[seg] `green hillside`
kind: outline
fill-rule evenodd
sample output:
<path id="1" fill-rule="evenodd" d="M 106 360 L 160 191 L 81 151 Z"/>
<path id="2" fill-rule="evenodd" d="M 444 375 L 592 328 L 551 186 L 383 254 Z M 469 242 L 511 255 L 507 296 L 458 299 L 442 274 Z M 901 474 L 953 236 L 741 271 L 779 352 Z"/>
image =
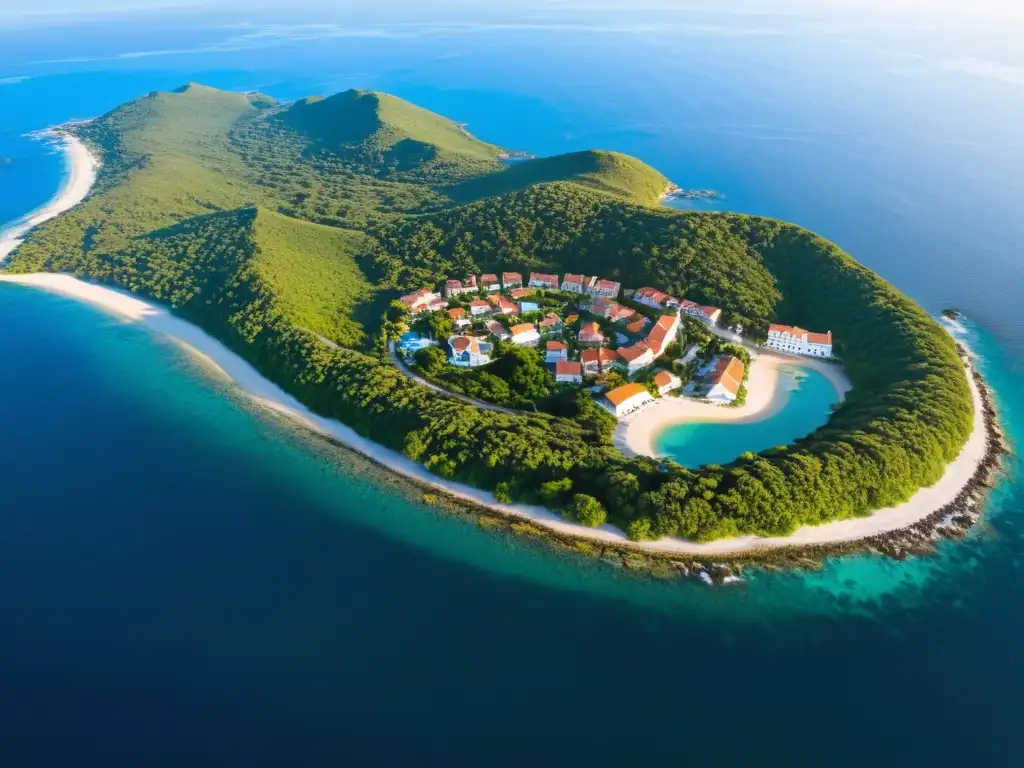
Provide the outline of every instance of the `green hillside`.
<path id="1" fill-rule="evenodd" d="M 497 160 L 500 148 L 477 140 L 455 122 L 391 95 L 354 89 L 326 98 L 309 98 L 298 101 L 277 115 L 276 119 L 305 136 L 315 150 L 324 150 L 345 158 L 365 170 L 385 177 L 406 175 L 431 176 L 448 178 L 485 173 L 500 167 Z"/>
<path id="2" fill-rule="evenodd" d="M 448 193 L 457 201 L 468 201 L 520 191 L 538 184 L 561 181 L 568 181 L 643 203 L 655 204 L 667 188 L 669 182 L 662 174 L 636 158 L 614 152 L 590 150 L 544 158 L 538 158 L 512 164 L 501 172 L 465 181 L 448 189 Z"/>
<path id="3" fill-rule="evenodd" d="M 954 341 L 918 306 L 832 244 L 793 225 L 742 215 L 680 212 L 652 206 L 666 179 L 636 159 L 612 153 L 586 152 L 500 167 L 495 149 L 466 135 L 456 124 L 390 97 L 357 91 L 283 108 L 264 96 L 228 93 L 193 85 L 172 93 L 152 93 L 76 129 L 104 161 L 97 188 L 85 202 L 34 230 L 5 267 L 15 271 L 65 271 L 155 297 L 218 337 L 307 404 L 447 477 L 492 490 L 504 497 L 537 503 L 544 483 L 570 484 L 565 493 L 592 496 L 635 539 L 677 535 L 705 540 L 740 533 L 783 535 L 802 524 L 853 517 L 900 502 L 935 481 L 969 436 L 974 411 Z M 723 307 L 727 323 L 741 322 L 755 338 L 775 319 L 832 329 L 855 389 L 823 428 L 791 446 L 696 470 L 621 456 L 611 442 L 608 416 L 585 393 L 555 416 L 485 411 L 426 389 L 401 376 L 384 353 L 382 333 L 397 329 L 390 298 L 455 275 L 508 269 L 593 272 L 633 287 L 646 283 Z"/>
<path id="4" fill-rule="evenodd" d="M 261 210 L 255 218 L 253 229 L 256 251 L 254 266 L 265 284 L 276 294 L 281 308 L 293 323 L 337 342 L 349 346 L 358 346 L 364 341 L 364 330 L 352 317 L 357 305 L 372 296 L 373 288 L 356 265 L 355 257 L 367 247 L 369 241 L 365 234 L 300 221 L 272 212 Z"/>

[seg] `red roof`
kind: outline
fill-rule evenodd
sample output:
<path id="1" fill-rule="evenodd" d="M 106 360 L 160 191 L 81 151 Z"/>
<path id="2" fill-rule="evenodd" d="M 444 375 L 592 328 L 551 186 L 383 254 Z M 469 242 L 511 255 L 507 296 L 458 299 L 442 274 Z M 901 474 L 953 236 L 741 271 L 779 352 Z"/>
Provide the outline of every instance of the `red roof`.
<path id="1" fill-rule="evenodd" d="M 506 272 L 502 273 L 502 283 L 518 282 L 522 283 L 522 277 L 521 273 L 511 272 Z"/>
<path id="2" fill-rule="evenodd" d="M 744 364 L 738 358 L 731 356 L 722 356 L 718 360 L 710 376 L 712 385 L 720 384 L 733 395 L 737 394 L 741 386 L 745 368 Z"/>
<path id="3" fill-rule="evenodd" d="M 660 371 L 654 376 L 653 380 L 656 386 L 662 387 L 672 384 L 674 376 L 666 371 Z"/>
<path id="4" fill-rule="evenodd" d="M 530 295 L 531 291 L 527 288 L 519 288 L 510 292 L 510 296 L 515 299 L 523 298 Z"/>
<path id="5" fill-rule="evenodd" d="M 563 279 L 564 283 L 578 284 L 582 284 L 584 277 L 580 274 L 572 274 L 566 273 Z"/>
<path id="6" fill-rule="evenodd" d="M 465 314 L 465 310 L 462 308 L 455 308 L 449 310 L 448 315 L 453 319 L 457 319 L 463 317 Z"/>
<path id="7" fill-rule="evenodd" d="M 603 349 L 588 348 L 590 349 L 584 349 L 581 354 L 581 359 L 583 363 L 599 362 L 599 353 L 606 351 Z"/>
<path id="8" fill-rule="evenodd" d="M 778 324 L 771 324 L 768 330 L 790 335 L 792 337 L 801 339 L 806 335 L 808 343 L 832 345 L 832 340 L 831 331 L 824 333 L 811 332 L 801 328 Z"/>
<path id="9" fill-rule="evenodd" d="M 832 337 L 831 330 L 823 334 L 821 333 L 808 332 L 808 343 L 832 345 Z"/>
<path id="10" fill-rule="evenodd" d="M 552 313 L 548 313 L 545 317 L 540 323 L 541 327 L 547 327 L 557 325 L 561 323 L 560 318 L 556 314 Z"/>
<path id="11" fill-rule="evenodd" d="M 604 348 L 597 349 L 598 357 L 602 364 L 613 362 L 617 359 L 617 354 L 615 350 Z"/>
<path id="12" fill-rule="evenodd" d="M 649 351 L 647 346 L 641 343 L 630 347 L 619 348 L 617 352 L 619 356 L 628 362 L 633 362 Z"/>
<path id="13" fill-rule="evenodd" d="M 557 284 L 558 280 L 557 276 L 555 275 L 534 272 L 530 274 L 529 282 L 535 282 L 552 283 Z"/>
<path id="14" fill-rule="evenodd" d="M 497 283 L 499 278 L 494 274 L 483 274 L 481 277 L 481 283 Z"/>
<path id="15" fill-rule="evenodd" d="M 647 336 L 646 341 L 647 345 L 651 347 L 656 356 L 662 354 L 670 341 L 670 335 L 674 326 L 678 319 L 672 315 L 662 315 L 658 320 Z"/>
<path id="16" fill-rule="evenodd" d="M 511 327 L 510 331 L 514 336 L 531 331 L 536 331 L 535 327 L 529 323 L 523 323 Z"/>
<path id="17" fill-rule="evenodd" d="M 555 371 L 556 375 L 581 375 L 582 371 L 582 367 L 580 363 L 571 361 L 560 361 L 555 363 Z"/>
<path id="18" fill-rule="evenodd" d="M 556 341 L 548 341 L 546 344 L 546 349 L 550 351 L 557 351 L 566 350 L 567 346 L 563 343 Z"/>

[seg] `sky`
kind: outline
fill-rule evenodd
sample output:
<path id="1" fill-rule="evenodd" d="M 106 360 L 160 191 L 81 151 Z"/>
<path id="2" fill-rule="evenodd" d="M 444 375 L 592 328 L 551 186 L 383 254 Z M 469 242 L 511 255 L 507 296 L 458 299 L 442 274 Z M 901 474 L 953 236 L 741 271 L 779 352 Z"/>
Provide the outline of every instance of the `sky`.
<path id="1" fill-rule="evenodd" d="M 909 14 L 922 14 L 931 17 L 964 17 L 1024 19 L 1024 3 L 1019 0 L 482 0 L 376 0 L 371 5 L 376 12 L 403 12 L 419 14 L 435 10 L 481 14 L 527 13 L 538 10 L 562 10 L 582 13 L 617 10 L 637 12 L 699 9 L 743 13 L 819 13 L 841 12 L 888 17 Z M 21 18 L 180 8 L 211 10 L 275 9 L 281 7 L 279 0 L 30 0 L 0 0 L 0 18 Z M 304 9 L 329 10 L 341 13 L 350 12 L 367 4 L 359 0 L 299 0 L 286 6 L 294 13 Z"/>

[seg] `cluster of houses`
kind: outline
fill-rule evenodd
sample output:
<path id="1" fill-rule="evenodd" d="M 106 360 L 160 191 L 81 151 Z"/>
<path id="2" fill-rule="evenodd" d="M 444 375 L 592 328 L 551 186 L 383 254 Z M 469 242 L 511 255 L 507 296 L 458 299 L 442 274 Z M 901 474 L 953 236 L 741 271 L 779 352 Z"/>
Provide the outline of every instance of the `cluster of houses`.
<path id="1" fill-rule="evenodd" d="M 489 336 L 524 347 L 538 347 L 544 341 L 545 361 L 551 365 L 558 383 L 582 383 L 585 376 L 596 375 L 616 369 L 631 377 L 663 356 L 678 337 L 684 314 L 715 328 L 722 318 L 722 309 L 681 299 L 649 286 L 624 293 L 632 301 L 663 313 L 655 320 L 616 301 L 623 292 L 620 282 L 579 274 L 558 275 L 531 272 L 526 280 L 517 271 L 447 280 L 442 294 L 425 288 L 400 298 L 412 314 L 447 310 L 458 332 L 448 339 L 452 365 L 466 368 L 487 365 L 493 360 L 494 344 L 475 336 L 469 330 L 476 319 L 484 321 Z M 526 300 L 534 290 L 560 290 L 583 296 L 578 305 L 590 314 L 616 325 L 617 348 L 608 348 L 606 334 L 597 320 L 587 320 L 580 325 L 575 339 L 580 350 L 579 361 L 570 359 L 569 346 L 560 338 L 564 329 L 580 320 L 576 313 L 563 319 L 552 311 L 536 324 L 522 323 L 507 327 L 495 316 L 517 316 L 538 310 L 538 304 Z M 801 328 L 772 324 L 764 347 L 782 352 L 826 358 L 832 355 L 832 333 L 814 333 Z M 745 374 L 743 361 L 726 354 L 713 360 L 701 375 L 707 399 L 722 404 L 736 400 Z M 606 393 L 601 403 L 618 418 L 633 412 L 654 400 L 647 386 L 632 382 Z M 682 386 L 680 379 L 666 370 L 655 374 L 654 385 L 662 396 Z M 469 294 L 477 295 L 468 305 L 449 308 L 448 299 Z"/>

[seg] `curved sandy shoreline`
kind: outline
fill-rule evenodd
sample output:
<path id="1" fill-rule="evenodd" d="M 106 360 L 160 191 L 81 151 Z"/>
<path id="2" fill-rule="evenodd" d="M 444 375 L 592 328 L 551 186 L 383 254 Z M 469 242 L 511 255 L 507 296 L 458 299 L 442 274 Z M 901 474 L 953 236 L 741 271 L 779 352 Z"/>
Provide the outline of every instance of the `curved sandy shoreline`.
<path id="1" fill-rule="evenodd" d="M 440 478 L 404 456 L 374 443 L 340 422 L 317 415 L 279 387 L 261 376 L 250 364 L 198 328 L 177 317 L 168 310 L 120 290 L 83 282 L 69 275 L 38 273 L 23 275 L 0 275 L 0 281 L 38 288 L 87 303 L 137 323 L 187 346 L 221 371 L 245 393 L 260 404 L 364 454 L 385 467 L 427 485 L 438 488 L 459 499 L 488 507 L 501 513 L 528 519 L 563 535 L 658 553 L 704 555 L 752 553 L 761 550 L 850 542 L 910 526 L 952 501 L 974 476 L 987 452 L 987 439 L 982 396 L 972 377 L 966 373 L 975 403 L 975 429 L 958 458 L 949 465 L 940 481 L 930 488 L 921 489 L 907 503 L 878 511 L 867 517 L 803 527 L 789 537 L 763 538 L 754 536 L 700 543 L 668 538 L 653 542 L 631 543 L 620 529 L 607 525 L 595 530 L 571 524 L 546 508 L 533 505 L 500 503 L 489 492 Z"/>
<path id="2" fill-rule="evenodd" d="M 4 262 L 7 258 L 21 243 L 25 235 L 33 228 L 53 218 L 77 205 L 87 197 L 96 179 L 99 163 L 83 142 L 76 137 L 59 129 L 54 129 L 39 135 L 54 136 L 62 142 L 68 171 L 61 188 L 52 200 L 39 209 L 17 220 L 0 232 L 0 263 Z"/>
<path id="3" fill-rule="evenodd" d="M 68 275 L 45 273 L 14 275 L 0 273 L 0 283 L 11 283 L 40 289 L 84 302 L 141 325 L 181 344 L 207 361 L 235 383 L 241 391 L 260 404 L 369 457 L 385 467 L 425 485 L 441 489 L 452 496 L 509 515 L 530 520 L 562 535 L 662 554 L 722 555 L 852 542 L 913 525 L 952 502 L 982 466 L 988 449 L 984 399 L 970 372 L 965 370 L 975 406 L 975 428 L 965 447 L 934 486 L 919 490 L 910 500 L 895 507 L 876 511 L 868 517 L 803 527 L 789 537 L 763 538 L 753 536 L 703 543 L 668 538 L 653 542 L 631 542 L 620 529 L 607 525 L 595 530 L 570 523 L 546 508 L 532 505 L 499 503 L 489 492 L 440 478 L 404 456 L 375 443 L 340 422 L 317 415 L 273 383 L 261 376 L 249 363 L 197 327 L 173 315 L 169 310 L 124 291 L 85 282 Z M 32 227 L 56 216 L 84 200 L 95 180 L 98 164 L 81 141 L 63 133 L 71 172 L 54 201 L 6 230 L 0 243 L 0 260 L 10 254 Z M 722 414 L 721 419 L 765 418 L 775 398 L 780 366 L 796 364 L 819 369 L 843 395 L 850 385 L 841 371 L 820 361 L 796 359 L 761 351 L 759 358 L 769 365 L 751 366 L 749 402 L 739 408 L 723 408 L 692 403 L 707 421 L 706 411 Z"/>
<path id="4" fill-rule="evenodd" d="M 818 371 L 829 381 L 841 402 L 853 387 L 841 366 L 810 358 L 805 359 L 760 349 L 752 358 L 746 386 L 748 391 L 746 402 L 742 406 L 728 407 L 682 397 L 663 397 L 643 409 L 620 420 L 615 432 L 614 441 L 619 450 L 629 457 L 640 455 L 655 456 L 654 437 L 662 430 L 673 425 L 690 422 L 697 423 L 719 422 L 750 423 L 769 418 L 781 409 L 786 399 L 786 392 L 780 388 L 781 371 L 786 368 L 802 368 Z"/>

